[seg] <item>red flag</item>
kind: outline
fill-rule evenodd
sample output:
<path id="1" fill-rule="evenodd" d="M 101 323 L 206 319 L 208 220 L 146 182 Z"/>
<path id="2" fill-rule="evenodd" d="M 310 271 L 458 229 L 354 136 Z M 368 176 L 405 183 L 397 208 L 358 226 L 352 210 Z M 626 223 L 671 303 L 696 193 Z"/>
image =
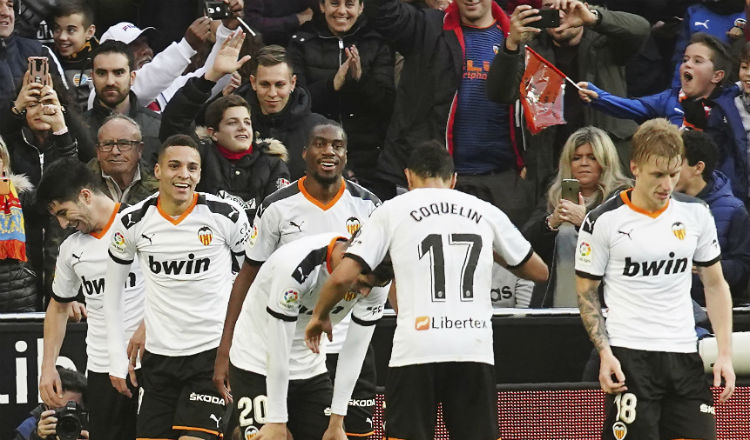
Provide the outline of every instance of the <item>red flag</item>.
<path id="1" fill-rule="evenodd" d="M 547 127 L 566 123 L 563 117 L 563 101 L 565 81 L 565 75 L 553 65 L 527 46 L 526 51 L 526 68 L 520 86 L 521 102 L 523 106 L 527 126 L 532 134 L 536 134 Z"/>

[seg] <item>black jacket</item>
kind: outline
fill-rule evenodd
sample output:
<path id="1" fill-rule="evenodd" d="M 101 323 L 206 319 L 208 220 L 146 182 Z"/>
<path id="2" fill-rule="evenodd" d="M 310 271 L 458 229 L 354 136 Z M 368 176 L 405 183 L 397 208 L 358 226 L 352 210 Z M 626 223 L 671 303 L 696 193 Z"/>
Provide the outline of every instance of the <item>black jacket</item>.
<path id="1" fill-rule="evenodd" d="M 129 96 L 130 102 L 130 108 L 128 116 L 134 120 L 139 124 L 144 145 L 141 163 L 150 170 L 153 170 L 154 165 L 157 161 L 158 151 L 161 145 L 159 138 L 159 133 L 161 121 L 161 115 L 139 104 L 136 95 L 131 91 Z M 87 148 L 94 148 L 97 138 L 97 132 L 106 118 L 114 112 L 111 109 L 101 104 L 96 98 L 92 108 L 83 115 L 89 127 L 89 137 L 85 141 Z M 92 145 L 88 145 L 91 141 Z"/>
<path id="2" fill-rule="evenodd" d="M 62 68 L 69 87 L 72 102 L 80 113 L 85 112 L 88 108 L 88 101 L 90 94 L 90 89 L 89 85 L 92 80 L 92 52 L 98 45 L 96 39 L 92 38 L 79 52 L 69 57 L 58 56 Z"/>
<path id="3" fill-rule="evenodd" d="M 201 180 L 196 189 L 235 201 L 245 209 L 249 219 L 254 218 L 256 208 L 266 196 L 289 183 L 289 173 L 286 165 L 279 155 L 270 153 L 271 147 L 279 154 L 285 154 L 283 147 L 271 140 L 253 142 L 253 153 L 235 161 L 230 161 L 220 154 L 213 141 L 203 138 L 200 142 L 202 164 L 201 169 Z M 184 86 L 176 92 L 163 112 L 160 136 L 163 140 L 175 133 L 194 135 L 193 121 L 210 95 L 214 82 L 206 80 L 201 76 L 189 79 Z"/>
<path id="4" fill-rule="evenodd" d="M 11 34 L 8 38 L 0 39 L 0 108 L 6 108 L 16 97 L 26 71 L 28 67 L 28 62 L 27 58 L 33 56 L 41 56 L 48 57 L 49 70 L 53 77 L 59 77 L 59 71 L 56 59 L 51 50 L 37 41 L 30 39 L 21 37 L 15 34 Z"/>
<path id="5" fill-rule="evenodd" d="M 296 87 L 290 95 L 287 105 L 281 112 L 270 115 L 264 115 L 261 111 L 257 97 L 249 83 L 234 91 L 246 99 L 252 108 L 251 116 L 253 129 L 256 133 L 256 138 L 271 138 L 280 140 L 289 152 L 289 159 L 287 163 L 291 180 L 295 180 L 305 175 L 306 166 L 302 158 L 302 150 L 306 146 L 311 129 L 316 125 L 327 122 L 327 118 L 311 111 L 311 99 L 307 91 L 301 87 Z"/>
<path id="6" fill-rule="evenodd" d="M 305 24 L 291 39 L 288 49 L 288 55 L 297 76 L 297 85 L 306 88 L 312 99 L 311 110 L 341 123 L 348 137 L 348 167 L 358 175 L 368 172 L 377 160 L 391 116 L 395 95 L 393 54 L 381 35 L 368 25 L 363 14 L 346 35 L 338 37 L 331 33 L 324 20 L 314 20 Z M 358 82 L 348 77 L 340 91 L 334 91 L 333 80 L 340 66 L 347 58 L 344 49 L 353 45 L 357 47 L 361 60 L 362 76 Z"/>
<path id="7" fill-rule="evenodd" d="M 275 44 L 286 46 L 290 37 L 299 27 L 299 21 L 296 14 L 310 8 L 314 11 L 319 8 L 317 0 L 247 0 L 244 9 L 246 20 L 251 27 L 262 34 L 265 44 Z"/>

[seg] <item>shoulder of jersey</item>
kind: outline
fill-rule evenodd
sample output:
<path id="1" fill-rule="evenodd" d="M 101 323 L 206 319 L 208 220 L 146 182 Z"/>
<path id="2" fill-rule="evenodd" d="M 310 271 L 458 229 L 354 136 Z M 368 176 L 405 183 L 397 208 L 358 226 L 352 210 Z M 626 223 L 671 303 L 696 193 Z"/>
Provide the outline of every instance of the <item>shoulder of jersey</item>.
<path id="1" fill-rule="evenodd" d="M 197 205 L 204 205 L 208 208 L 210 212 L 221 215 L 225 217 L 234 223 L 238 221 L 240 217 L 240 212 L 241 208 L 234 202 L 230 200 L 221 198 L 212 194 L 202 193 L 198 193 Z"/>
<path id="2" fill-rule="evenodd" d="M 621 197 L 619 192 L 589 212 L 584 221 L 582 227 L 585 232 L 592 233 L 596 222 L 600 217 L 608 212 L 614 211 L 624 205 L 624 202 Z"/>
<path id="3" fill-rule="evenodd" d="M 675 192 L 672 195 L 672 197 L 675 201 L 683 203 L 704 205 L 702 206 L 708 207 L 708 204 L 703 200 L 683 193 Z"/>
<path id="4" fill-rule="evenodd" d="M 264 199 L 258 211 L 258 215 L 261 215 L 268 207 L 274 203 L 288 198 L 300 193 L 298 185 L 298 181 L 295 181 L 282 188 L 275 191 L 266 197 Z"/>
<path id="5" fill-rule="evenodd" d="M 143 219 L 151 206 L 156 207 L 158 199 L 158 193 L 157 193 L 150 196 L 136 204 L 128 207 L 121 206 L 120 212 L 121 216 L 120 219 L 123 225 L 127 229 L 129 229 L 135 225 Z"/>
<path id="6" fill-rule="evenodd" d="M 352 197 L 359 198 L 366 201 L 370 201 L 376 206 L 381 205 L 381 201 L 375 194 L 358 184 L 345 179 L 346 184 L 346 188 Z"/>

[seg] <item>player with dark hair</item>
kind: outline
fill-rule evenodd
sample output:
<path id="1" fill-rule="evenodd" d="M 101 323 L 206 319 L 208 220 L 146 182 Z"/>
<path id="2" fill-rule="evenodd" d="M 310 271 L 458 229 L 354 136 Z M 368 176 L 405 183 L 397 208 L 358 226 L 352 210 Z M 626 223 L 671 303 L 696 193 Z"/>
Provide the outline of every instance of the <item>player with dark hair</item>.
<path id="1" fill-rule="evenodd" d="M 448 151 L 436 143 L 420 144 L 412 152 L 405 172 L 410 191 L 386 202 L 365 222 L 346 253 L 345 257 L 323 286 L 305 335 L 309 346 L 317 353 L 322 331 L 331 336 L 331 319 L 335 305 L 345 297 L 349 287 L 361 273 L 368 273 L 390 255 L 397 285 L 396 298 L 390 301 L 398 311 L 386 391 L 386 437 L 416 440 L 433 439 L 437 403 L 442 402 L 446 426 L 454 438 L 484 440 L 498 439 L 497 410 L 491 318 L 493 311 L 490 295 L 493 255 L 518 276 L 540 281 L 548 277 L 547 267 L 502 211 L 490 204 L 470 195 L 453 190 L 456 178 Z M 340 430 L 343 417 L 335 411 L 331 417 L 329 430 Z"/>
<path id="2" fill-rule="evenodd" d="M 644 122 L 634 134 L 631 170 L 635 178 L 634 188 L 620 193 L 588 213 L 580 230 L 576 251 L 576 284 L 581 317 L 600 358 L 599 382 L 606 393 L 603 439 L 635 438 L 639 439 L 680 438 L 711 440 L 715 438 L 715 415 L 712 397 L 696 347 L 695 323 L 690 292 L 692 266 L 696 267 L 705 288 L 707 311 L 717 339 L 718 356 L 714 365 L 714 386 L 718 387 L 723 376 L 726 386 L 720 397 L 721 402 L 726 401 L 734 391 L 735 377 L 732 365 L 731 342 L 732 317 L 730 292 L 722 274 L 716 228 L 708 207 L 698 199 L 673 192 L 681 171 L 684 153 L 683 141 L 678 128 L 663 118 Z M 608 314 L 605 322 L 599 298 L 599 286 L 603 282 Z"/>
<path id="3" fill-rule="evenodd" d="M 65 387 L 57 373 L 55 366 L 66 332 L 69 309 L 80 293 L 85 297 L 88 321 L 86 341 L 88 379 L 91 386 L 89 395 L 90 411 L 90 430 L 94 438 L 127 440 L 135 438 L 137 399 L 119 394 L 109 385 L 106 326 L 103 308 L 106 264 L 109 259 L 105 244 L 111 239 L 113 222 L 121 206 L 105 194 L 98 179 L 84 163 L 74 159 L 57 161 L 46 169 L 37 190 L 37 203 L 58 220 L 63 228 L 72 227 L 78 231 L 67 237 L 61 245 L 56 265 L 51 297 L 44 321 L 44 350 L 39 388 L 43 401 L 53 408 L 66 406 L 63 394 Z M 136 264 L 127 276 L 126 282 L 118 286 L 124 299 L 123 317 L 125 332 L 119 342 L 120 348 L 138 349 L 142 342 L 142 334 L 134 334 L 142 321 L 144 305 L 144 290 L 142 274 Z M 137 386 L 133 365 L 130 370 L 131 382 L 129 389 L 136 394 Z"/>
<path id="4" fill-rule="evenodd" d="M 212 366 L 219 340 L 231 284 L 233 265 L 244 257 L 244 247 L 250 227 L 244 212 L 236 203 L 194 191 L 201 174 L 201 160 L 197 143 L 188 135 L 175 135 L 167 138 L 160 148 L 154 171 L 159 183 L 159 193 L 123 211 L 114 222 L 112 238 L 110 242 L 105 291 L 105 314 L 107 321 L 110 381 L 118 391 L 129 396 L 125 381 L 128 359 L 119 341 L 123 333 L 121 292 L 116 287 L 125 281 L 128 269 L 137 255 L 144 274 L 147 298 L 145 312 L 146 344 L 142 362 L 143 382 L 136 430 L 138 438 L 216 439 L 223 431 L 221 419 L 225 409 L 224 399 L 216 393 L 211 380 Z M 130 363 L 134 362 L 136 353 L 130 353 Z"/>

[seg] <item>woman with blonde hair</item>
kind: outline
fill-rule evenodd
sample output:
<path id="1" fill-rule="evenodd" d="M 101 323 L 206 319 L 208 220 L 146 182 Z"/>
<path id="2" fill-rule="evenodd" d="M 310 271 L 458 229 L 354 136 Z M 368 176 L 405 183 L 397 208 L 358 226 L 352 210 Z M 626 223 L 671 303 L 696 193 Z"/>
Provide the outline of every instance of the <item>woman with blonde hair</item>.
<path id="1" fill-rule="evenodd" d="M 26 224 L 23 211 L 23 206 L 30 206 L 32 202 L 32 186 L 28 179 L 23 174 L 17 175 L 11 172 L 9 151 L 1 137 L 0 140 L 0 313 L 15 313 L 39 311 L 41 306 L 41 298 L 39 291 L 38 279 L 35 273 L 29 268 L 26 250 Z"/>
<path id="2" fill-rule="evenodd" d="M 523 234 L 530 242 L 535 250 L 550 267 L 556 266 L 552 262 L 559 228 L 565 223 L 571 224 L 577 231 L 584 219 L 587 212 L 602 203 L 617 191 L 629 187 L 632 183 L 622 171 L 616 148 L 606 132 L 596 127 L 589 126 L 578 129 L 570 135 L 562 149 L 557 173 L 548 190 L 546 199 L 540 204 L 522 229 Z M 577 179 L 581 189 L 577 196 L 577 203 L 569 200 L 562 199 L 562 179 Z M 549 284 L 554 286 L 554 281 L 551 277 Z"/>

